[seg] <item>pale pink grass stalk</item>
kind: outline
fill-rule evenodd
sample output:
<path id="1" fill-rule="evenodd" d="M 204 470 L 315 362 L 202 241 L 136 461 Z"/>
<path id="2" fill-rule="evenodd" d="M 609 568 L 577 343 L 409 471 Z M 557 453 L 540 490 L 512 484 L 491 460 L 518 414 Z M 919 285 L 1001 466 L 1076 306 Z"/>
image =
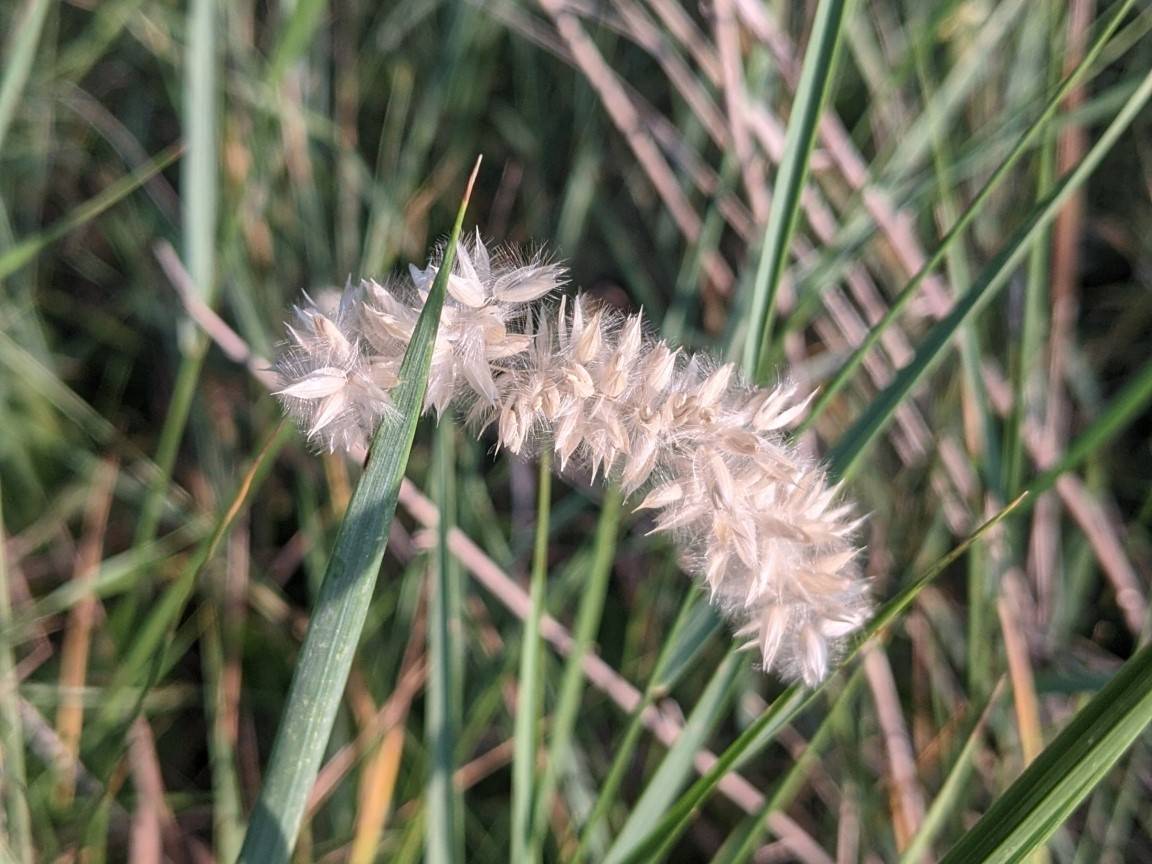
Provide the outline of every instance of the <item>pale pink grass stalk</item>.
<path id="1" fill-rule="evenodd" d="M 479 432 L 494 428 L 499 447 L 524 456 L 550 446 L 561 470 L 577 464 L 594 478 L 602 474 L 639 499 L 636 510 L 655 510 L 654 529 L 675 536 L 684 568 L 708 587 L 711 601 L 734 623 L 738 635 L 759 652 L 764 669 L 812 686 L 821 680 L 870 610 L 853 537 L 859 522 L 819 465 L 801 456 L 784 434 L 807 407 L 790 383 L 759 389 L 744 382 L 734 366 L 677 350 L 650 335 L 640 314 L 628 316 L 598 308 L 584 296 L 540 303 L 564 283 L 564 269 L 539 257 L 526 261 L 507 251 L 490 253 L 478 236 L 458 247 L 433 356 L 425 407 L 441 414 L 452 406 Z M 289 339 L 276 364 L 282 402 L 316 446 L 332 450 L 363 446 L 380 420 L 393 410 L 388 396 L 439 263 L 437 255 L 425 270 L 411 268 L 408 280 L 348 285 L 339 303 L 324 309 L 307 297 L 288 329 Z"/>

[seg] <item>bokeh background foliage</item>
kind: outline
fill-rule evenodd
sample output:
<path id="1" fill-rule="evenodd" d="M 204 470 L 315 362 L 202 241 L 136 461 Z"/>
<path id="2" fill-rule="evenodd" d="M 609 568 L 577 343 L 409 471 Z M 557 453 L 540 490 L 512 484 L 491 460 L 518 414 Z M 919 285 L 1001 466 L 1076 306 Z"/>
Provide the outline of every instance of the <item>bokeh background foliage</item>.
<path id="1" fill-rule="evenodd" d="M 451 225 L 471 164 L 485 154 L 468 221 L 497 242 L 544 246 L 570 261 L 573 282 L 610 304 L 644 311 L 665 338 L 824 388 L 800 440 L 842 473 L 866 512 L 869 573 L 888 612 L 880 638 L 812 695 L 762 677 L 678 571 L 673 551 L 615 496 L 575 473 L 553 482 L 450 422 L 419 428 L 383 566 L 294 855 L 300 860 L 922 861 L 953 851 L 955 860 L 1123 861 L 1151 857 L 1147 632 L 1152 472 L 1149 435 L 1152 232 L 1152 10 L 1134 2 L 930 0 L 518 2 L 272 3 L 10 0 L 0 11 L 0 414 L 0 710 L 5 854 L 15 860 L 234 861 L 260 790 L 304 632 L 360 468 L 341 457 L 312 455 L 269 397 L 264 365 L 294 299 L 422 260 Z M 948 555 L 1026 490 L 1032 493 L 971 543 Z"/>

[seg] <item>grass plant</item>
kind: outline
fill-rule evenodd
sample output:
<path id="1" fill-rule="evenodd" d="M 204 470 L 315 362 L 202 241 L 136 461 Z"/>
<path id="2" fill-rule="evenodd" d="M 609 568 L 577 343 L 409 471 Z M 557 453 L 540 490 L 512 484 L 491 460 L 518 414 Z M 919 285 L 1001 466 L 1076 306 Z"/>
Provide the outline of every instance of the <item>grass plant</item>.
<path id="1" fill-rule="evenodd" d="M 715 861 L 1135 861 L 1151 858 L 1149 585 L 1152 574 L 1152 376 L 1146 334 L 1152 330 L 1152 11 L 1134 0 L 855 2 L 476 0 L 266 4 L 121 0 L 85 5 L 23 0 L 0 7 L 0 663 L 0 860 L 35 861 Z M 435 279 L 366 458 L 324 452 L 279 409 L 272 366 L 293 303 L 328 303 L 346 282 L 423 266 L 439 240 L 472 233 L 565 261 L 576 289 L 623 319 L 643 308 L 648 336 L 741 365 L 758 382 L 818 392 L 789 435 L 869 515 L 858 540 L 876 611 L 816 687 L 766 676 L 683 571 L 700 572 L 615 483 L 592 483 L 582 466 L 531 462 L 451 413 L 421 419 L 448 268 Z"/>

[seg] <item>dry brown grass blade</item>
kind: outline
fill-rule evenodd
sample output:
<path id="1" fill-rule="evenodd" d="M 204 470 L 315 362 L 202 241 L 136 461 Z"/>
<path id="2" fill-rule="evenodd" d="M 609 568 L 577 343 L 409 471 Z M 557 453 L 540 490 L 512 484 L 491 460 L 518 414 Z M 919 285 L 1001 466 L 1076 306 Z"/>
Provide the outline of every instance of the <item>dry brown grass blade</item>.
<path id="1" fill-rule="evenodd" d="M 578 18 L 559 0 L 540 0 L 541 5 L 550 16 L 558 32 L 580 69 L 601 98 L 606 110 L 643 167 L 673 219 L 689 242 L 694 242 L 700 235 L 702 225 L 698 214 L 683 192 L 673 172 L 653 140 L 646 132 L 642 120 L 616 75 L 585 32 Z M 705 257 L 702 265 L 720 293 L 730 293 L 735 275 L 720 255 L 713 253 Z"/>
<path id="2" fill-rule="evenodd" d="M 1147 598 L 1140 579 L 1121 541 L 1121 530 L 1108 516 L 1104 507 L 1076 474 L 1070 472 L 1060 476 L 1054 485 L 1057 495 L 1088 540 L 1102 569 L 1112 586 L 1127 627 L 1134 636 L 1141 635 L 1148 612 Z M 1053 451 L 1046 445 L 1044 429 L 1032 418 L 1026 418 L 1021 429 L 1026 451 L 1037 468 L 1043 469 L 1054 463 Z M 987 362 L 982 371 L 992 406 L 998 414 L 1005 417 L 1012 407 L 1011 391 L 1002 373 Z"/>
<path id="3" fill-rule="evenodd" d="M 63 808 L 70 806 L 75 796 L 75 776 L 73 768 L 78 759 L 84 712 L 81 694 L 85 685 L 93 630 L 99 610 L 99 601 L 89 592 L 74 606 L 68 616 L 61 650 L 59 679 L 61 696 L 56 715 L 56 728 L 62 747 L 61 759 L 57 763 L 58 780 L 55 792 L 58 805 Z M 84 521 L 83 534 L 77 548 L 72 576 L 73 582 L 82 583 L 90 581 L 98 571 L 103 557 L 104 540 L 119 467 L 118 459 L 112 455 L 100 463 L 93 473 Z"/>
<path id="4" fill-rule="evenodd" d="M 1012 684 L 1016 718 L 1024 765 L 1030 763 L 1043 749 L 1042 727 L 1026 629 L 1021 620 L 1025 603 L 1023 578 L 1019 570 L 1013 568 L 1006 572 L 1002 580 L 1002 591 L 997 603 L 997 608 L 1008 662 L 1009 676 Z"/>
<path id="5" fill-rule="evenodd" d="M 1053 225 L 1051 233 L 1051 254 L 1050 319 L 1048 326 L 1048 349 L 1043 428 L 1040 438 L 1041 458 L 1055 462 L 1066 443 L 1070 411 L 1065 385 L 1070 350 L 1076 338 L 1075 328 L 1078 308 L 1077 286 L 1080 242 L 1084 221 L 1084 192 L 1082 187 L 1071 195 Z M 1046 618 L 1050 613 L 1056 587 L 1060 537 L 1059 524 L 1061 513 L 1056 496 L 1049 493 L 1038 499 L 1034 516 L 1028 571 L 1035 584 Z M 1073 0 L 1068 5 L 1063 75 L 1067 75 L 1083 59 L 1095 6 L 1094 0 Z M 1079 123 L 1069 123 L 1062 130 L 1057 141 L 1057 177 L 1071 169 L 1083 159 L 1088 147 L 1087 133 Z M 1065 101 L 1065 110 L 1071 113 L 1083 104 L 1086 92 L 1084 85 L 1072 88 Z"/>
<path id="6" fill-rule="evenodd" d="M 886 655 L 882 649 L 874 646 L 867 649 L 864 655 L 864 669 L 875 702 L 888 760 L 890 799 L 893 803 L 893 825 L 898 849 L 902 851 L 919 829 L 925 814 L 925 796 L 918 773 L 916 761 L 892 671 Z"/>

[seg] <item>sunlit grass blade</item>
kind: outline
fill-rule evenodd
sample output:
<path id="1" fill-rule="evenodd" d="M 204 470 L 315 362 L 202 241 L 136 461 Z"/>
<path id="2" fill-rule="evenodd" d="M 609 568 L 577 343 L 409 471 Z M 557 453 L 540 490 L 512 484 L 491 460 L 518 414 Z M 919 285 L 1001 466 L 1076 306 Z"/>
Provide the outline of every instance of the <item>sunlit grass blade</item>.
<path id="1" fill-rule="evenodd" d="M 533 795 L 537 749 L 537 734 L 542 703 L 544 647 L 540 634 L 540 623 L 544 611 L 547 582 L 549 535 L 549 520 L 551 505 L 551 468 L 550 449 L 544 448 L 540 457 L 537 497 L 537 517 L 530 591 L 531 609 L 525 625 L 521 651 L 515 723 L 512 787 L 511 861 L 515 864 L 529 860 Z"/>
<path id="2" fill-rule="evenodd" d="M 6 546 L 7 540 L 2 508 L 3 497 L 0 493 L 0 686 L 4 694 L 0 701 L 0 745 L 3 749 L 0 764 L 4 779 L 2 791 L 6 836 L 3 840 L 4 853 L 20 864 L 30 864 L 33 860 L 31 829 L 25 762 L 25 740 L 18 702 L 18 686 L 12 640 L 12 623 L 11 594 L 8 574 Z"/>
<path id="3" fill-rule="evenodd" d="M 648 827 L 660 819 L 692 773 L 695 756 L 723 716 L 724 711 L 731 699 L 738 676 L 745 661 L 742 656 L 730 653 L 716 670 L 707 686 L 695 704 L 679 736 L 645 787 L 605 860 L 609 864 L 625 861 L 646 834 Z"/>
<path id="4" fill-rule="evenodd" d="M 1083 707 L 1054 740 L 944 857 L 943 864 L 979 861 L 991 864 L 1022 861 L 1048 839 L 1114 766 L 1152 720 L 1152 645 L 1144 647 L 1124 664 L 1108 684 Z"/>
<path id="5" fill-rule="evenodd" d="M 573 864 L 587 858 L 601 822 L 615 803 L 619 788 L 631 763 L 634 752 L 644 728 L 643 715 L 661 694 L 665 693 L 697 657 L 711 635 L 719 626 L 719 620 L 707 603 L 699 602 L 699 594 L 693 590 L 686 594 L 679 614 L 663 644 L 642 699 L 631 714 L 628 727 L 614 751 L 612 764 L 599 789 L 595 803 L 585 822 L 577 849 L 572 856 Z"/>
<path id="6" fill-rule="evenodd" d="M 193 0 L 188 11 L 188 41 L 185 53 L 182 116 L 187 145 L 187 157 L 182 165 L 182 252 L 189 277 L 199 299 L 210 306 L 215 295 L 217 228 L 217 198 L 219 179 L 216 113 L 218 10 L 213 0 Z M 155 460 L 161 470 L 161 476 L 154 481 L 143 504 L 136 530 L 136 542 L 147 542 L 153 538 L 160 519 L 160 504 L 173 469 L 180 443 L 184 435 L 208 344 L 206 336 L 195 332 L 189 322 L 181 322 L 178 332 L 181 356 L 175 384 L 158 440 Z M 121 620 L 130 622 L 133 610 L 130 604 L 121 614 Z"/>
<path id="7" fill-rule="evenodd" d="M 728 771 L 737 769 L 770 743 L 781 729 L 816 699 L 827 683 L 809 692 L 796 683 L 783 691 L 766 711 L 744 730 L 733 743 L 720 754 L 716 763 L 671 805 L 625 860 L 629 864 L 657 859 L 653 850 L 669 850 L 689 823 L 695 810 L 713 791 Z M 841 669 L 852 661 L 869 639 L 877 635 L 904 611 L 927 585 L 968 550 L 971 545 L 1018 507 L 1023 500 L 1021 496 L 979 527 L 976 531 L 934 564 L 921 576 L 883 606 L 863 630 L 853 648 L 841 664 Z"/>
<path id="8" fill-rule="evenodd" d="M 6 278 L 34 259 L 52 244 L 94 219 L 134 192 L 180 157 L 183 149 L 180 145 L 175 145 L 163 151 L 145 165 L 112 183 L 105 189 L 36 235 L 22 239 L 0 253 L 0 279 Z"/>
<path id="9" fill-rule="evenodd" d="M 1085 182 L 1152 96 L 1152 74 L 1149 74 L 1081 162 L 1058 182 L 1048 196 L 1038 204 L 1002 249 L 974 282 L 968 294 L 958 300 L 950 313 L 936 324 L 923 339 L 912 360 L 898 372 L 890 384 L 872 400 L 869 406 L 832 450 L 828 457 L 832 474 L 846 478 L 852 473 L 859 456 L 892 419 L 895 410 L 911 390 L 942 358 L 944 350 L 963 323 L 987 303 L 1008 280 L 1017 265 L 1028 254 L 1035 237 L 1051 223 L 1069 196 Z"/>
<path id="10" fill-rule="evenodd" d="M 251 818 L 239 860 L 251 864 L 276 864 L 287 861 L 294 846 L 306 803 L 334 722 L 371 598 L 423 403 L 442 305 L 469 197 L 480 162 L 476 162 L 439 268 L 402 362 L 399 385 L 391 392 L 396 414 L 381 423 L 373 439 L 365 469 L 353 495 L 338 534 L 295 671 L 261 793 Z"/>
<path id="11" fill-rule="evenodd" d="M 126 644 L 115 672 L 105 688 L 105 697 L 98 712 L 96 727 L 101 732 L 125 726 L 139 709 L 151 681 L 163 674 L 163 666 L 173 658 L 165 658 L 165 650 L 205 567 L 212 561 L 239 514 L 246 508 L 268 474 L 277 454 L 291 434 L 291 426 L 282 422 L 273 430 L 241 479 L 228 507 L 216 518 L 212 531 L 197 547 L 180 574 L 134 630 L 132 640 Z M 122 692 L 129 693 L 135 704 L 126 712 Z"/>
<path id="12" fill-rule="evenodd" d="M 762 247 L 752 288 L 749 324 L 744 347 L 743 367 L 746 374 L 755 375 L 756 381 L 764 381 L 766 372 L 762 365 L 769 355 L 767 348 L 771 341 L 775 300 L 797 222 L 800 204 L 821 113 L 832 82 L 844 21 L 852 0 L 821 0 L 817 8 L 811 34 L 793 104 L 786 136 L 784 153 L 778 168 Z"/>
<path id="13" fill-rule="evenodd" d="M 760 811 L 749 816 L 733 833 L 725 845 L 730 852 L 724 859 L 724 864 L 741 864 L 752 859 L 768 831 L 771 814 L 786 809 L 804 785 L 814 766 L 818 765 L 821 754 L 829 744 L 837 725 L 843 724 L 843 717 L 852 707 L 864 679 L 862 667 L 857 667 L 835 699 L 814 735 L 810 738 L 801 755 L 775 785 L 775 789 L 766 799 Z"/>
<path id="14" fill-rule="evenodd" d="M 1075 468 L 1090 456 L 1103 452 L 1103 448 L 1121 431 L 1138 418 L 1152 401 L 1152 363 L 1148 363 L 1134 374 L 1133 378 L 1110 402 L 1097 418 L 1072 441 L 1061 458 L 1029 484 L 1029 490 L 1036 494 L 1049 489 L 1060 475 Z"/>
<path id="15" fill-rule="evenodd" d="M 268 80 L 272 83 L 276 83 L 289 65 L 306 50 L 311 43 L 316 29 L 328 5 L 324 0 L 303 0 L 292 6 L 286 23 L 278 41 L 268 68 Z"/>
<path id="16" fill-rule="evenodd" d="M 998 700 L 1001 691 L 995 690 L 976 719 L 964 745 L 956 756 L 952 767 L 927 811 L 919 829 L 906 848 L 900 860 L 901 864 L 914 864 L 923 860 L 937 834 L 941 831 L 949 818 L 954 815 L 962 804 L 968 781 L 975 769 L 973 757 L 990 715 Z"/>
<path id="17" fill-rule="evenodd" d="M 460 832 L 459 795 L 453 783 L 461 711 L 462 685 L 457 643 L 461 636 L 460 567 L 448 549 L 448 534 L 455 517 L 455 482 L 456 466 L 453 423 L 445 418 L 437 430 L 437 481 L 440 518 L 437 524 L 437 547 L 429 577 L 435 581 L 429 585 L 428 669 L 426 735 L 431 765 L 427 786 L 426 859 L 431 864 L 463 860 L 459 846 Z"/>
<path id="18" fill-rule="evenodd" d="M 5 140 L 30 74 L 46 15 L 52 4 L 49 0 L 36 0 L 25 7 L 17 25 L 13 26 L 6 41 L 5 52 L 7 56 L 0 85 L 0 153 L 3 153 Z"/>
<path id="19" fill-rule="evenodd" d="M 823 386 L 807 417 L 800 426 L 801 432 L 813 425 L 833 399 L 856 371 L 865 356 L 879 341 L 883 334 L 914 298 L 927 277 L 944 261 L 953 245 L 979 214 L 1011 170 L 1030 149 L 1038 138 L 1049 126 L 1053 117 L 1068 94 L 1085 76 L 1124 19 L 1134 0 L 1124 0 L 1086 53 L 1083 59 L 1065 78 L 1053 92 L 1038 115 L 948 230 L 937 249 L 888 306 L 882 318 L 870 329 L 861 343 L 840 366 L 835 376 Z M 1037 205 L 1042 207 L 1049 196 Z"/>
<path id="20" fill-rule="evenodd" d="M 544 837 L 555 791 L 568 761 L 585 683 L 584 659 L 591 650 L 600 627 L 616 549 L 622 500 L 621 492 L 616 487 L 608 489 L 603 498 L 595 537 L 590 571 L 581 599 L 574 626 L 573 641 L 561 680 L 557 705 L 554 712 L 543 775 L 537 788 L 533 809 L 531 855 L 538 856 Z"/>

